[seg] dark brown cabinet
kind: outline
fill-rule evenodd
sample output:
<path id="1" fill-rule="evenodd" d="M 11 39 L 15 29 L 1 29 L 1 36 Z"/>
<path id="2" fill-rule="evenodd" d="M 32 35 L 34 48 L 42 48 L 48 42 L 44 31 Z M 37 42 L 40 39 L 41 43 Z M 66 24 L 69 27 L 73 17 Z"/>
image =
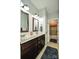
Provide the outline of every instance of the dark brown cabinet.
<path id="1" fill-rule="evenodd" d="M 45 44 L 45 35 L 42 35 L 38 37 L 29 41 L 25 43 L 21 44 L 21 59 L 35 59 L 36 57 L 40 52 L 44 46 Z"/>

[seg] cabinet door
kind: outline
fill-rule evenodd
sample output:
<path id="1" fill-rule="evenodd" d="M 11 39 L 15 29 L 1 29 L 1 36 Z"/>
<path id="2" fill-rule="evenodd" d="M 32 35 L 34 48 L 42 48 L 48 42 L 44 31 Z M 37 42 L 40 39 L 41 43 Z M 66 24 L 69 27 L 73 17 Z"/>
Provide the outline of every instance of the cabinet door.
<path id="1" fill-rule="evenodd" d="M 41 42 L 42 48 L 44 47 L 45 43 L 45 36 L 44 34 L 41 38 Z"/>
<path id="2" fill-rule="evenodd" d="M 41 35 L 43 36 L 38 37 L 38 53 L 41 51 L 45 44 L 45 35 Z"/>
<path id="3" fill-rule="evenodd" d="M 22 45 L 22 50 L 21 53 L 22 51 L 21 59 L 35 59 L 35 58 L 37 55 L 37 40 L 35 39 L 32 40 L 23 44 Z"/>

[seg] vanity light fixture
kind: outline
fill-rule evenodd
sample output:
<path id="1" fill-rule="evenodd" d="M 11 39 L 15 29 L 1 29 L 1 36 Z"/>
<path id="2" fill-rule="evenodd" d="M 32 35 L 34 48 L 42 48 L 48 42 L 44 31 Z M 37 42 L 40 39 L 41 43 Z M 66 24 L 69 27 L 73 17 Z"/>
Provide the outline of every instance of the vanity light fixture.
<path id="1" fill-rule="evenodd" d="M 36 12 L 34 16 L 37 17 L 38 16 Z"/>
<path id="2" fill-rule="evenodd" d="M 39 18 L 39 14 L 38 16 L 36 12 L 34 16 L 37 20 Z"/>
<path id="3" fill-rule="evenodd" d="M 22 8 L 26 9 L 24 10 L 29 10 L 29 9 L 28 5 L 23 5 Z"/>
<path id="4" fill-rule="evenodd" d="M 29 10 L 29 6 L 27 4 L 23 4 L 21 1 L 21 7 L 25 9 L 25 10 Z"/>
<path id="5" fill-rule="evenodd" d="M 24 5 L 24 9 L 26 10 L 30 10 L 29 9 L 28 5 Z"/>

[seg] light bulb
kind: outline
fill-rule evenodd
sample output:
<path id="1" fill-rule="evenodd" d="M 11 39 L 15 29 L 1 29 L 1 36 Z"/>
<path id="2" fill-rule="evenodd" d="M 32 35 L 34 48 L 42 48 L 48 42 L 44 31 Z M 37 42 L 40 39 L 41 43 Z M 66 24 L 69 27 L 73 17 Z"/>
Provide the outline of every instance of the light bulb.
<path id="1" fill-rule="evenodd" d="M 26 10 L 29 10 L 29 7 L 28 6 L 24 6 L 25 11 Z"/>

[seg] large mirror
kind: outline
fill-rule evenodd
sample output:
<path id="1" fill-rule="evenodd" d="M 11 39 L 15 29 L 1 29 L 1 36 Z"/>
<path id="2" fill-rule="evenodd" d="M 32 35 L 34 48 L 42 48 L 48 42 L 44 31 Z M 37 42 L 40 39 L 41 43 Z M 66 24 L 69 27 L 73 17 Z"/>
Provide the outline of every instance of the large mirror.
<path id="1" fill-rule="evenodd" d="M 29 14 L 24 12 L 24 11 L 21 10 L 21 32 L 28 32 L 29 30 Z"/>
<path id="2" fill-rule="evenodd" d="M 39 30 L 39 20 L 37 20 L 37 19 L 33 17 L 33 26 L 32 27 L 34 32 Z"/>

